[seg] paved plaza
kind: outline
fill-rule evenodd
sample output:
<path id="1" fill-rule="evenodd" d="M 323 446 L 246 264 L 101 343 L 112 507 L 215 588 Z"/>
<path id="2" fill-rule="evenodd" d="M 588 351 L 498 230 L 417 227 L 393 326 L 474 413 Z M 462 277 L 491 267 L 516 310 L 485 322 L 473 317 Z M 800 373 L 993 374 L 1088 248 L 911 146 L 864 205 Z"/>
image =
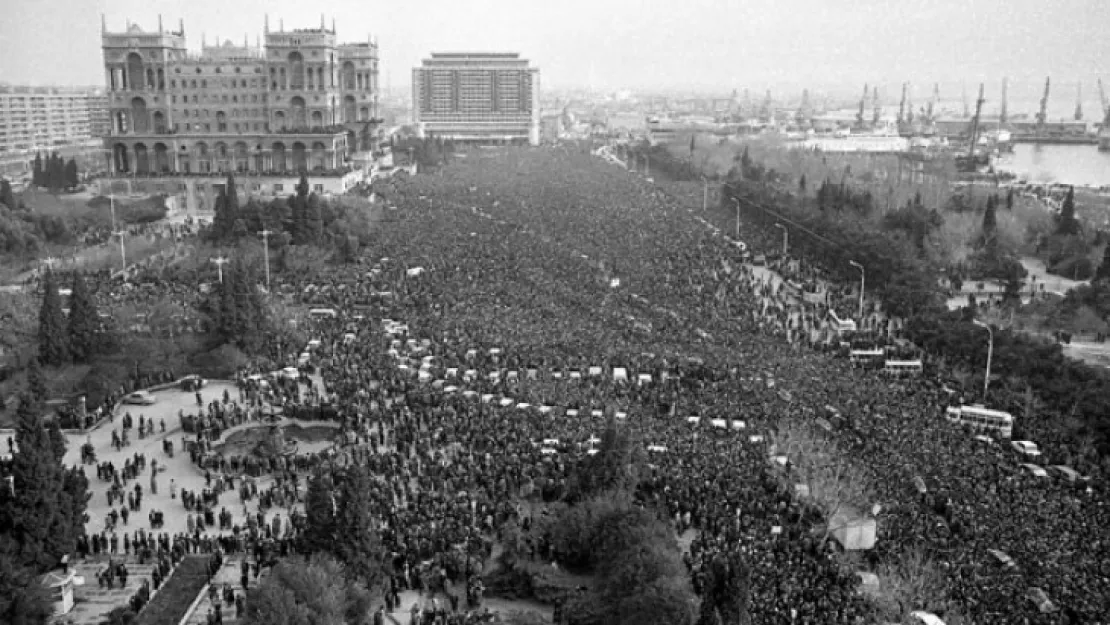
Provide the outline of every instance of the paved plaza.
<path id="1" fill-rule="evenodd" d="M 73 434 L 69 436 L 69 445 L 64 462 L 68 465 L 80 463 L 81 447 L 88 439 L 93 443 L 98 463 L 110 461 L 119 469 L 136 454 L 146 454 L 147 468 L 138 479 L 128 484 L 128 490 L 141 483 L 143 490 L 142 510 L 131 515 L 128 525 L 117 524 L 116 532 L 133 532 L 141 527 L 150 531 L 148 513 L 153 510 L 164 512 L 164 527 L 157 531 L 172 535 L 187 532 L 186 514 L 179 495 L 183 489 L 199 493 L 205 486 L 204 472 L 192 463 L 183 442 L 194 437 L 181 429 L 179 413 L 197 414 L 196 394 L 175 389 L 154 392 L 156 403 L 149 406 L 124 405 L 119 407 L 114 422 L 105 422 L 88 434 Z M 112 508 L 108 506 L 107 494 L 111 483 L 97 480 L 95 465 L 85 465 L 92 495 L 88 508 L 89 520 L 85 528 L 89 535 L 106 530 L 107 516 Z M 243 504 L 235 492 L 225 492 L 220 498 L 220 507 L 226 507 L 233 515 L 233 522 L 245 526 L 246 513 L 258 513 L 258 498 Z M 122 433 L 122 415 L 129 412 L 135 420 L 136 427 L 129 432 L 130 444 L 117 452 L 111 445 L 113 428 Z M 201 392 L 204 403 L 222 398 L 225 389 L 234 401 L 239 395 L 233 383 L 212 381 Z M 139 415 L 155 421 L 157 433 L 138 439 L 137 426 Z M 158 473 L 156 494 L 150 490 L 151 465 L 154 460 L 167 470 Z M 273 478 L 264 475 L 255 480 L 261 492 L 270 486 Z M 174 443 L 174 457 L 169 457 L 161 447 L 167 438 Z M 266 515 L 269 520 L 275 513 L 287 518 L 291 508 L 275 508 Z M 171 478 L 176 486 L 176 498 L 171 498 L 170 488 Z M 164 419 L 167 431 L 162 434 L 159 424 Z M 116 502 L 115 509 L 126 505 Z"/>

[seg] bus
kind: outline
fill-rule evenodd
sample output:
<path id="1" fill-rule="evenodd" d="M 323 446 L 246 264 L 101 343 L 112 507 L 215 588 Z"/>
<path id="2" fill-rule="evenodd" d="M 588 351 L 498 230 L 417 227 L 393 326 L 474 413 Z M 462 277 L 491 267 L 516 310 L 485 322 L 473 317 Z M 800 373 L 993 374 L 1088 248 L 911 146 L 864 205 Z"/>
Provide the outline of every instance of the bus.
<path id="1" fill-rule="evenodd" d="M 857 331 L 856 323 L 850 319 L 841 320 L 834 311 L 830 309 L 828 314 L 833 323 L 833 327 L 841 334 L 849 332 L 853 332 Z"/>
<path id="2" fill-rule="evenodd" d="M 918 376 L 922 374 L 923 370 L 923 362 L 919 359 L 910 360 L 892 359 L 887 359 L 885 363 L 883 370 L 885 374 L 898 377 L 909 376 Z"/>
<path id="3" fill-rule="evenodd" d="M 865 349 L 858 349 L 852 348 L 849 353 L 849 360 L 853 367 L 874 368 L 878 368 L 883 367 L 886 362 L 885 355 L 885 350 L 881 348 Z"/>
<path id="4" fill-rule="evenodd" d="M 989 409 L 981 405 L 965 405 L 961 406 L 950 406 L 946 408 L 946 417 L 950 422 L 966 424 L 977 430 L 990 430 L 1007 439 L 1012 436 L 1013 417 L 1009 412 Z"/>

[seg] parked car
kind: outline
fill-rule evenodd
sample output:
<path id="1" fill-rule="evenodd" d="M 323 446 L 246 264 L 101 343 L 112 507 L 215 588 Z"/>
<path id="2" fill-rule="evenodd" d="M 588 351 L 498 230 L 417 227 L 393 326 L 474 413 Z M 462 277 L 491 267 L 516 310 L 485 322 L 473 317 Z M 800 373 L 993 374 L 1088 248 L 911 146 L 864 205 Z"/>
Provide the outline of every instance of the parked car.
<path id="1" fill-rule="evenodd" d="M 1028 458 L 1038 458 L 1043 455 L 1035 442 L 1023 440 L 1019 440 L 1017 441 L 1012 441 L 1011 446 L 1016 452 Z"/>
<path id="2" fill-rule="evenodd" d="M 150 393 L 146 391 L 136 391 L 124 397 L 123 402 L 125 404 L 138 405 L 152 405 L 156 402 L 156 398 Z"/>
<path id="3" fill-rule="evenodd" d="M 1040 478 L 1046 478 L 1050 476 L 1047 471 L 1041 467 L 1033 464 L 1027 463 L 1022 463 L 1020 466 L 1031 474 L 1032 476 Z"/>
<path id="4" fill-rule="evenodd" d="M 1075 470 L 1065 465 L 1053 465 L 1048 467 L 1048 469 L 1052 474 L 1065 481 L 1070 483 L 1085 482 L 1089 481 L 1089 477 L 1081 475 Z"/>

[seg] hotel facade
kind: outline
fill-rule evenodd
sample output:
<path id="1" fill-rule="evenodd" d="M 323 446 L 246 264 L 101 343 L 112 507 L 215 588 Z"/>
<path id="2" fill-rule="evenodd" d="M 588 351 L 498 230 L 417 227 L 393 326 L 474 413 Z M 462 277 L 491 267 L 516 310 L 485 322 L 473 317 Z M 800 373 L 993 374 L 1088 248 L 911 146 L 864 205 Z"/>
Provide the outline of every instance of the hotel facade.
<path id="1" fill-rule="evenodd" d="M 413 104 L 413 121 L 423 136 L 431 135 L 457 141 L 483 143 L 514 142 L 538 145 L 540 141 L 540 91 L 539 70 L 515 53 L 434 53 L 413 71 L 412 78 Z"/>

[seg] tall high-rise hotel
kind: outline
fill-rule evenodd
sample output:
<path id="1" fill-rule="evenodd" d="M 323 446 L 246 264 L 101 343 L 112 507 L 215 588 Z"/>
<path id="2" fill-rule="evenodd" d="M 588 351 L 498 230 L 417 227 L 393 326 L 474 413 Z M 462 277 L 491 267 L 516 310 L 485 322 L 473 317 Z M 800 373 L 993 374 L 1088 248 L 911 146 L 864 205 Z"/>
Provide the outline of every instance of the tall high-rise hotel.
<path id="1" fill-rule="evenodd" d="M 539 70 L 515 53 L 433 53 L 421 66 L 413 69 L 413 120 L 422 133 L 460 141 L 487 142 L 526 142 L 537 146 L 540 136 Z"/>
<path id="2" fill-rule="evenodd" d="M 236 45 L 229 41 L 210 46 L 203 43 L 199 54 L 187 51 L 183 22 L 175 32 L 161 27 L 149 32 L 130 24 L 125 32 L 110 32 L 102 25 L 102 42 L 111 132 L 105 140 L 115 173 L 144 177 L 182 177 L 233 172 L 256 179 L 249 191 L 289 191 L 281 188 L 261 189 L 262 179 L 308 173 L 314 177 L 342 177 L 349 168 L 351 153 L 370 149 L 375 136 L 368 131 L 378 118 L 378 47 L 374 41 L 338 44 L 334 24 L 328 30 L 322 16 L 319 28 L 271 31 L 267 17 L 263 43 Z"/>

